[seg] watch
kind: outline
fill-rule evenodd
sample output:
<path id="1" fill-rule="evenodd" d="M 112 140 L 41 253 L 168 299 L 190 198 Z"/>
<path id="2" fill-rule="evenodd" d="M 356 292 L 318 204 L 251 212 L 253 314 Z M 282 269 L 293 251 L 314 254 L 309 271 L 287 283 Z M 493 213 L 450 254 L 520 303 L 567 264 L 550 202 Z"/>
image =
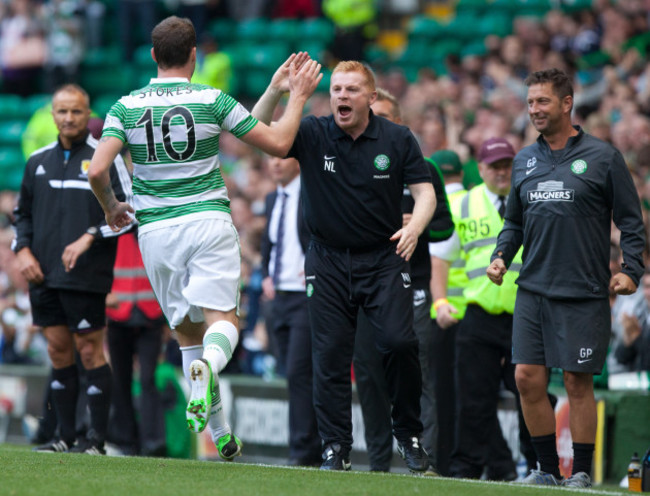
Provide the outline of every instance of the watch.
<path id="1" fill-rule="evenodd" d="M 91 235 L 95 239 L 97 239 L 98 238 L 100 233 L 99 229 L 95 226 L 90 226 L 86 231 L 86 233 Z"/>

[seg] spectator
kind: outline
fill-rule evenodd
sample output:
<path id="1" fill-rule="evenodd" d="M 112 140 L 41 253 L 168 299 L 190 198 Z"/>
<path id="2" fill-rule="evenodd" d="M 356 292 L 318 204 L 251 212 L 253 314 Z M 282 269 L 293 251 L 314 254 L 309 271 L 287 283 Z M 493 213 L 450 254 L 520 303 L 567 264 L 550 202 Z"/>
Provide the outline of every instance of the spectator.
<path id="1" fill-rule="evenodd" d="M 623 329 L 622 340 L 617 346 L 614 351 L 615 358 L 621 365 L 629 367 L 629 371 L 646 371 L 650 370 L 650 271 L 647 267 L 641 282 L 644 304 L 638 316 L 625 313 L 621 314 L 621 321 Z"/>
<path id="2" fill-rule="evenodd" d="M 270 312 L 267 321 L 267 329 L 275 344 L 278 374 L 287 378 L 289 393 L 289 465 L 320 466 L 321 458 L 321 440 L 318 434 L 313 398 L 312 344 L 307 305 L 305 282 L 304 261 L 310 237 L 303 215 L 300 199 L 300 166 L 296 159 L 270 158 L 269 163 L 270 174 L 278 184 L 276 191 L 267 195 L 266 212 L 267 223 L 262 241 L 262 272 L 264 276 L 262 283 L 265 298 L 269 301 Z"/>
<path id="3" fill-rule="evenodd" d="M 4 92 L 27 96 L 40 91 L 41 76 L 46 58 L 46 47 L 44 35 L 44 28 L 37 14 L 37 6 L 30 0 L 12 0 L 9 4 L 9 14 L 0 21 L 0 62 L 2 70 L 2 87 Z"/>
<path id="4" fill-rule="evenodd" d="M 48 52 L 45 66 L 46 78 L 46 92 L 52 92 L 59 86 L 65 83 L 78 83 L 78 71 L 85 51 L 83 25 L 85 20 L 83 7 L 79 2 L 66 0 L 53 0 L 44 4 L 44 16 L 46 23 L 46 41 Z"/>

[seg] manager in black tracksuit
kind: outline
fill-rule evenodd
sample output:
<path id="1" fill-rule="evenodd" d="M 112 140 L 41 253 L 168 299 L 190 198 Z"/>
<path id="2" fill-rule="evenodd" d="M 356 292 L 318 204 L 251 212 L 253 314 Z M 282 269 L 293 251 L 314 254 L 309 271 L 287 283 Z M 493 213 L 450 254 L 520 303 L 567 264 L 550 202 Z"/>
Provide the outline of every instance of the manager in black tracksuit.
<path id="1" fill-rule="evenodd" d="M 103 329 L 105 325 L 105 296 L 111 289 L 118 234 L 106 226 L 103 210 L 93 195 L 88 182 L 88 168 L 97 143 L 87 129 L 90 112 L 88 96 L 78 85 L 65 85 L 53 94 L 52 113 L 59 132 L 57 141 L 33 153 L 27 161 L 16 211 L 16 239 L 13 246 L 21 272 L 29 282 L 32 311 L 34 324 L 42 327 L 48 342 L 48 352 L 53 365 L 52 396 L 59 424 L 60 439 L 40 447 L 39 451 L 59 452 L 69 450 L 104 455 L 104 445 L 110 401 L 111 373 L 103 352 Z M 74 351 L 76 345 L 82 364 L 87 371 L 90 418 L 89 438 L 75 445 L 75 409 L 79 383 Z M 131 193 L 130 179 L 124 163 L 120 157 L 111 169 L 112 186 L 122 200 Z"/>
<path id="2" fill-rule="evenodd" d="M 608 296 L 610 289 L 618 294 L 632 294 L 636 289 L 643 271 L 644 228 L 638 195 L 621 153 L 612 146 L 571 125 L 573 94 L 571 80 L 559 69 L 534 72 L 526 79 L 528 110 L 531 121 L 540 134 L 536 142 L 520 151 L 514 159 L 511 191 L 505 214 L 505 224 L 499 236 L 487 274 L 498 285 L 518 249 L 523 244 L 523 262 L 517 282 L 518 290 L 513 320 L 513 363 L 517 364 L 515 376 L 525 418 L 540 465 L 524 482 L 555 485 L 560 481 L 559 463 L 555 437 L 555 417 L 546 393 L 548 369 L 554 367 L 563 369 L 565 386 L 571 407 L 570 422 L 574 456 L 571 476 L 561 484 L 573 487 L 589 487 L 597 421 L 592 375 L 602 372 L 611 332 L 611 320 Z M 609 267 L 611 219 L 621 231 L 620 243 L 624 258 L 621 272 L 612 277 Z"/>
<path id="3" fill-rule="evenodd" d="M 407 128 L 373 116 L 370 107 L 376 97 L 374 78 L 370 70 L 358 62 L 340 62 L 333 72 L 330 85 L 330 103 L 333 116 L 318 118 L 309 116 L 303 120 L 289 156 L 297 158 L 301 165 L 302 194 L 305 217 L 312 233 L 312 240 L 306 258 L 305 270 L 313 346 L 314 372 L 314 398 L 319 430 L 324 446 L 322 469 L 344 470 L 350 468 L 349 455 L 352 443 L 350 370 L 358 309 L 362 307 L 376 331 L 376 344 L 382 355 L 393 406 L 393 429 L 400 451 L 411 471 L 425 471 L 428 467 L 428 459 L 419 439 L 422 429 L 420 417 L 421 372 L 418 357 L 418 343 L 412 328 L 413 314 L 413 292 L 408 261 L 435 208 L 435 196 L 430 174 L 414 137 Z M 402 228 L 401 199 L 404 184 L 408 185 L 415 201 L 411 222 Z"/>

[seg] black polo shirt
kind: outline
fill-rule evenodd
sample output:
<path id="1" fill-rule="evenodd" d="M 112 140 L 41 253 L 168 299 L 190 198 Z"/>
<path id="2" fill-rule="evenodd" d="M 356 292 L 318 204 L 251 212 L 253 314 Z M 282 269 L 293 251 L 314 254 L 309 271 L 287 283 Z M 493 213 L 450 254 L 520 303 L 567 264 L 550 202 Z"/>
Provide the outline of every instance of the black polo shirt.
<path id="1" fill-rule="evenodd" d="M 418 144 L 409 129 L 376 116 L 370 111 L 369 126 L 355 141 L 335 123 L 333 116 L 319 117 L 310 116 L 303 119 L 289 155 L 300 161 L 301 173 L 301 192 L 305 218 L 315 240 L 333 248 L 369 249 L 389 244 L 389 237 L 402 227 L 401 201 L 404 185 L 431 181 L 430 170 L 424 160 Z"/>

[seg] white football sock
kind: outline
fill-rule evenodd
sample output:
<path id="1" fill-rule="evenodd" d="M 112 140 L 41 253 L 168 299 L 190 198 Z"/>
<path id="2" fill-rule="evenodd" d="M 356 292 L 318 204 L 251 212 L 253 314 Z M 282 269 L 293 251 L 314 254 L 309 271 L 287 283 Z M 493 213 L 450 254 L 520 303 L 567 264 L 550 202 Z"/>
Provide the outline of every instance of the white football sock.
<path id="1" fill-rule="evenodd" d="M 191 387 L 191 377 L 189 369 L 192 361 L 203 358 L 203 345 L 192 345 L 194 346 L 179 347 L 182 355 L 182 366 L 184 375 L 188 383 Z"/>
<path id="2" fill-rule="evenodd" d="M 219 381 L 218 376 L 214 375 L 213 377 L 214 385 L 214 392 L 210 415 L 208 422 L 208 427 L 211 433 L 213 441 L 216 445 L 219 438 L 226 434 L 232 433 L 230 427 L 226 420 L 221 399 L 220 392 Z"/>
<path id="3" fill-rule="evenodd" d="M 230 322 L 223 320 L 213 323 L 207 330 L 203 338 L 203 358 L 207 359 L 211 366 L 214 375 L 217 376 L 225 367 L 232 357 L 233 353 L 238 342 L 239 333 L 236 327 Z"/>

